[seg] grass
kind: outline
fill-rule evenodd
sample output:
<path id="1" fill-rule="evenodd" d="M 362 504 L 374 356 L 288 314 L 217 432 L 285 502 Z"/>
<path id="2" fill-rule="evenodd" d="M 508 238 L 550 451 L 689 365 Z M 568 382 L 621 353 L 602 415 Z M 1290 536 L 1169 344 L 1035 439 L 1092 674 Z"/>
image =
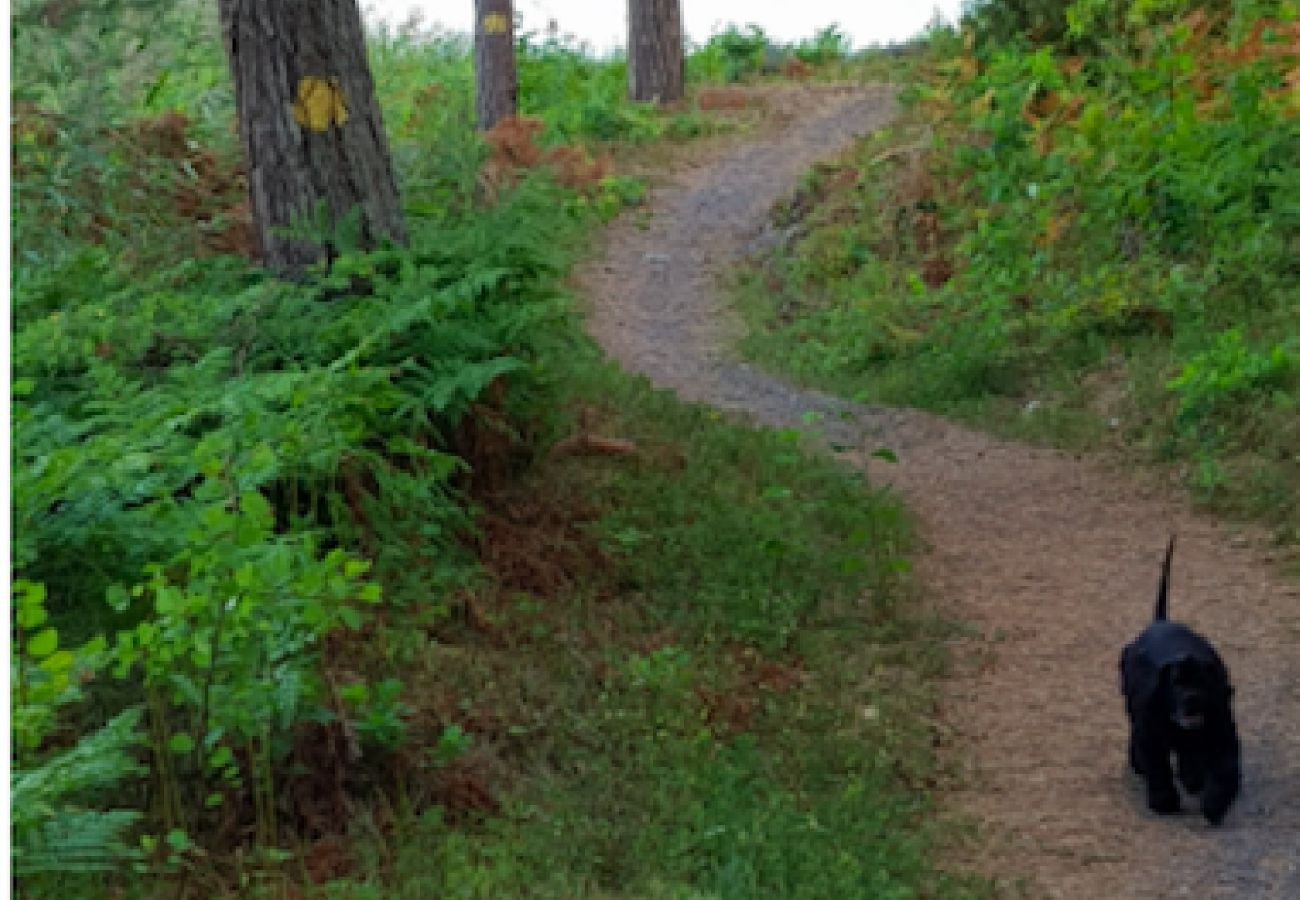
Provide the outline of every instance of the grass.
<path id="1" fill-rule="evenodd" d="M 585 347 L 564 378 L 590 432 L 634 441 L 636 452 L 607 458 L 553 457 L 494 503 L 511 507 L 525 498 L 554 510 L 540 519 L 552 523 L 582 510 L 573 541 L 595 541 L 607 563 L 543 597 L 509 590 L 481 608 L 487 631 L 449 634 L 410 662 L 411 696 L 448 691 L 478 719 L 494 722 L 470 753 L 479 773 L 500 778 L 500 815 L 470 817 L 468 825 L 449 826 L 446 806 L 402 811 L 391 831 L 401 838 L 361 842 L 360 874 L 321 890 L 328 898 L 477 897 L 858 897 L 979 896 L 980 884 L 936 870 L 933 789 L 939 776 L 929 721 L 944 629 L 911 609 L 903 561 L 910 546 L 906 516 L 895 500 L 833 463 L 806 451 L 794 434 L 755 432 L 699 407 L 687 406 L 596 361 Z M 510 540 L 531 545 L 526 529 Z"/>

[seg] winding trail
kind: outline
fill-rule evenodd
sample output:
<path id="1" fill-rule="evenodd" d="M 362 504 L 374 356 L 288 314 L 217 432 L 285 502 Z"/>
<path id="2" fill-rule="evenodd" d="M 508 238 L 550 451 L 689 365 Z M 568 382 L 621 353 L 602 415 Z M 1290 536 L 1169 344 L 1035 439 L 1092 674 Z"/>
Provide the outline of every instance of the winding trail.
<path id="1" fill-rule="evenodd" d="M 605 247 L 577 275 L 589 307 L 589 330 L 613 358 L 685 398 L 742 414 L 763 426 L 806 429 L 805 413 L 824 413 L 817 431 L 848 461 L 899 492 L 918 517 L 929 550 L 918 562 L 918 574 L 936 608 L 973 626 L 956 650 L 956 671 L 943 690 L 942 737 L 950 755 L 965 771 L 940 799 L 946 810 L 981 822 L 980 836 L 953 861 L 998 877 L 1006 895 L 1065 898 L 1237 898 L 1291 900 L 1300 895 L 1300 592 L 1276 571 L 1260 534 L 1222 527 L 1169 491 L 1095 462 L 996 439 L 914 410 L 866 408 L 791 386 L 735 359 L 728 349 L 741 330 L 725 301 L 719 280 L 763 239 L 771 204 L 791 194 L 805 170 L 891 119 L 893 107 L 889 89 L 795 87 L 768 93 L 770 116 L 755 135 L 702 149 L 687 165 L 677 165 L 650 195 L 648 223 L 625 217 L 608 230 Z M 1139 783 L 1125 772 L 1126 725 L 1117 691 L 1117 651 L 1149 617 L 1166 534 L 1172 528 L 1180 534 L 1170 599 L 1173 613 L 1214 637 L 1233 673 L 1244 751 L 1245 787 L 1225 826 L 1213 831 L 1194 815 L 1160 819 L 1144 811 Z M 869 458 L 880 445 L 896 451 L 896 466 Z"/>

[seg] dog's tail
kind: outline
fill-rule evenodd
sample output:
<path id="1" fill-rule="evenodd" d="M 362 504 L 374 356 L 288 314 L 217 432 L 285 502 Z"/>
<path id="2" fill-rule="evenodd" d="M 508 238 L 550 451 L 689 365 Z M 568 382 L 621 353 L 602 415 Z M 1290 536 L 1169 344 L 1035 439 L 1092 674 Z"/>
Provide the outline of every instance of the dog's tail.
<path id="1" fill-rule="evenodd" d="M 1168 544 L 1163 564 L 1154 616 L 1154 621 L 1165 621 L 1168 616 L 1168 588 L 1172 555 L 1175 543 L 1175 535 L 1171 533 Z"/>

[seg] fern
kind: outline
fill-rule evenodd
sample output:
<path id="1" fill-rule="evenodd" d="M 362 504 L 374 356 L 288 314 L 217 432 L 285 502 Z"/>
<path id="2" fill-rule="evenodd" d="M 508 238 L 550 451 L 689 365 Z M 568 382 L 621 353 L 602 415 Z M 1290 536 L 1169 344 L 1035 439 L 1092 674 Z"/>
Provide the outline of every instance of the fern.
<path id="1" fill-rule="evenodd" d="M 142 771 L 131 755 L 139 740 L 140 709 L 131 707 L 103 727 L 81 738 L 75 746 L 27 769 L 15 769 L 11 776 L 12 858 L 14 873 L 20 877 L 43 873 L 81 873 L 111 870 L 136 855 L 124 837 L 141 816 L 137 811 L 116 809 L 100 810 L 86 806 L 95 795 Z"/>

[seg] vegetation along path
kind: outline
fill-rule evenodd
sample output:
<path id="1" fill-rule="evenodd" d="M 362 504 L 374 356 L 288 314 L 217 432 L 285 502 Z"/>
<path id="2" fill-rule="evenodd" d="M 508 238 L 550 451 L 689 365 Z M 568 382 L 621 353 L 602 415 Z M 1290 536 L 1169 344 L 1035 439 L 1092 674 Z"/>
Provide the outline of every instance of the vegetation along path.
<path id="1" fill-rule="evenodd" d="M 579 273 L 593 335 L 626 367 L 689 399 L 745 414 L 764 426 L 815 430 L 849 461 L 899 490 L 916 514 L 930 550 L 918 565 L 921 582 L 942 612 L 970 624 L 945 693 L 940 734 L 964 772 L 947 791 L 946 808 L 980 823 L 979 835 L 955 862 L 994 875 L 1009 893 L 1068 898 L 1300 897 L 1300 661 L 1300 596 L 1269 563 L 1263 541 L 1249 531 L 1229 530 L 1188 508 L 1181 500 L 1095 462 L 994 439 L 917 411 L 864 408 L 791 386 L 733 358 L 728 349 L 740 328 L 726 306 L 720 275 L 775 235 L 764 226 L 771 204 L 791 194 L 803 172 L 891 118 L 889 90 L 803 87 L 769 94 L 767 122 L 753 138 L 730 142 L 676 167 L 651 194 L 648 221 L 626 217 L 610 230 L 607 247 Z M 1180 534 L 1172 587 L 1172 611 L 1214 637 L 1233 671 L 1244 747 L 1245 789 L 1223 829 L 1211 830 L 1196 815 L 1159 819 L 1145 812 L 1139 784 L 1125 770 L 1126 725 L 1117 688 L 1117 652 L 1150 616 L 1164 541 L 1170 528 Z M 897 464 L 872 457 L 880 446 L 895 451 Z"/>

